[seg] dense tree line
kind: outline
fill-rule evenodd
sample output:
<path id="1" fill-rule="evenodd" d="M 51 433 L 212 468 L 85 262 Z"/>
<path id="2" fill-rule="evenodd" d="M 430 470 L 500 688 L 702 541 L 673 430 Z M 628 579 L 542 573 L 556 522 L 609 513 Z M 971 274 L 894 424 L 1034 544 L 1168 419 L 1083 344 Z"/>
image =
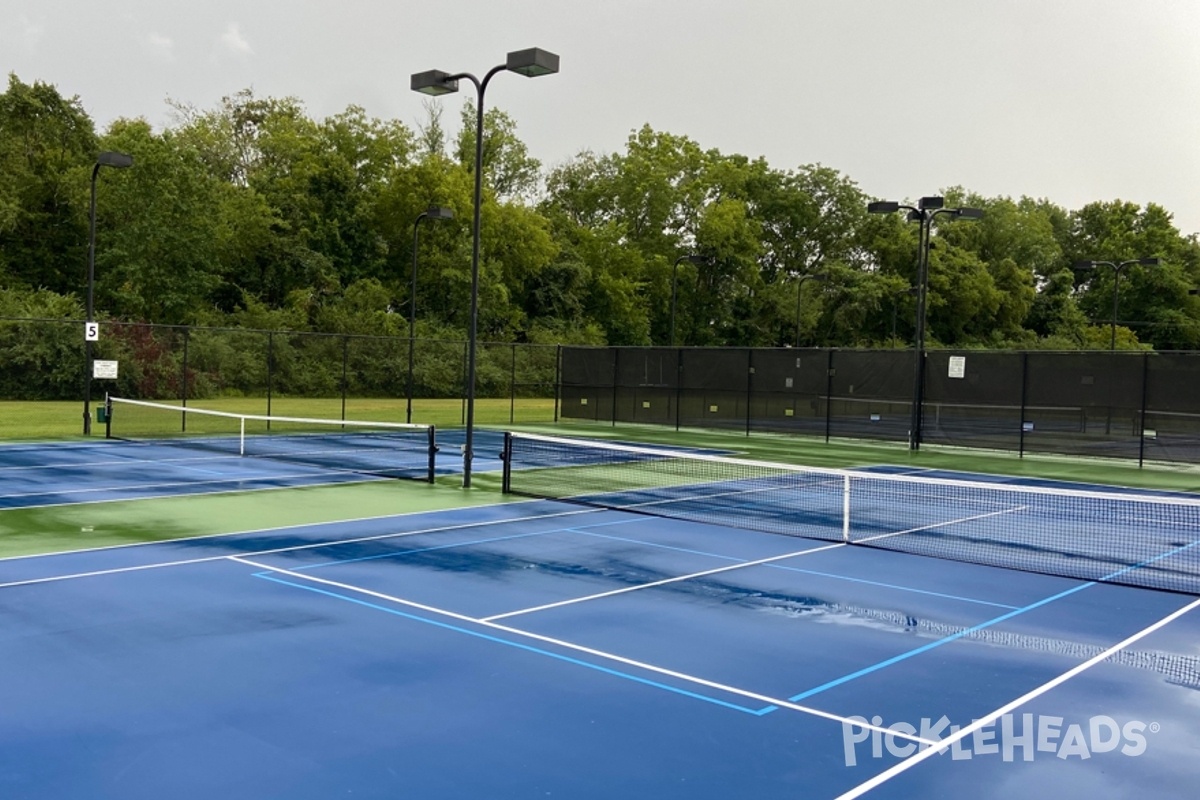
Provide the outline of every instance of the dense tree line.
<path id="1" fill-rule="evenodd" d="M 416 305 L 421 338 L 461 338 L 467 324 L 474 131 L 469 107 L 457 134 L 446 133 L 436 105 L 416 128 L 372 118 L 355 106 L 324 120 L 311 119 L 297 99 L 258 98 L 246 90 L 207 110 L 176 104 L 173 124 L 160 131 L 139 119 L 121 119 L 99 133 L 78 98 L 65 98 L 51 85 L 11 77 L 0 99 L 0 316 L 81 317 L 85 280 L 89 179 L 98 151 L 131 153 L 134 169 L 102 171 L 99 188 L 96 304 L 102 318 L 406 336 L 414 220 L 431 204 L 453 208 L 456 218 L 421 225 Z M 706 149 L 685 136 L 641 128 L 614 154 L 583 153 L 547 171 L 530 155 L 509 115 L 494 109 L 486 117 L 480 337 L 493 341 L 643 345 L 668 343 L 675 284 L 677 341 L 690 345 L 887 347 L 912 340 L 918 231 L 900 215 L 868 215 L 868 196 L 846 175 L 817 163 L 781 170 L 761 160 Z M 938 221 L 930 259 L 929 338 L 934 346 L 1069 349 L 1108 346 L 1114 271 L 1071 269 L 1077 260 L 1161 257 L 1162 266 L 1125 269 L 1120 276 L 1120 348 L 1200 349 L 1200 298 L 1188 292 L 1200 283 L 1200 241 L 1177 231 L 1164 207 L 1112 201 L 1069 211 L 1045 199 L 985 197 L 955 186 L 944 190 L 948 203 L 984 208 L 982 221 Z M 676 262 L 684 253 L 704 256 L 703 262 Z"/>

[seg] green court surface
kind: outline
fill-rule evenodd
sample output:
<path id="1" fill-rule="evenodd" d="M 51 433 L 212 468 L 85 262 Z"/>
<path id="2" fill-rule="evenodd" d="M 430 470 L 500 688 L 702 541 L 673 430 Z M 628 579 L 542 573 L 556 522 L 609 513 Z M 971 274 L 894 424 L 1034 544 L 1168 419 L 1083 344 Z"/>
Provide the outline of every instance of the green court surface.
<path id="1" fill-rule="evenodd" d="M 456 488 L 405 481 L 376 481 L 367 483 L 238 492 L 97 503 L 86 503 L 0 510 L 0 557 L 6 557 L 260 530 L 278 529 L 299 525 L 353 520 L 505 502 L 499 492 L 463 490 Z"/>

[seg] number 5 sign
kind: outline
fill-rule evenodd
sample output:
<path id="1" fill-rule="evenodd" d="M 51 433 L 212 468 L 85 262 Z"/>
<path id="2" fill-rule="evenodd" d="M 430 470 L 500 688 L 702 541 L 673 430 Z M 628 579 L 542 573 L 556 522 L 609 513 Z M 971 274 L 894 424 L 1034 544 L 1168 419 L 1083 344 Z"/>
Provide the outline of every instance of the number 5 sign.
<path id="1" fill-rule="evenodd" d="M 99 324 L 96 322 L 90 321 L 85 323 L 85 341 L 94 342 L 99 340 Z"/>

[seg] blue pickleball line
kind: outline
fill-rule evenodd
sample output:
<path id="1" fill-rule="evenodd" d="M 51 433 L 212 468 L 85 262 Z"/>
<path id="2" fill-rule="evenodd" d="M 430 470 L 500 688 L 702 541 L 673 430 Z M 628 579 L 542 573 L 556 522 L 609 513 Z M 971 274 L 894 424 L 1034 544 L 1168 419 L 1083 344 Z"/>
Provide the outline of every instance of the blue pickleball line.
<path id="1" fill-rule="evenodd" d="M 741 712 L 759 716 L 775 707 L 756 710 L 618 670 L 613 669 L 533 646 L 512 641 L 457 625 L 430 619 L 403 611 L 316 587 L 297 583 L 279 578 L 268 572 L 254 573 L 254 577 L 334 598 L 403 618 L 521 650 L 601 672 L 613 676 Z"/>
<path id="2" fill-rule="evenodd" d="M 1057 594 L 995 618 L 950 635 L 936 641 L 836 679 L 788 698 L 794 703 L 836 687 L 964 637 L 978 631 L 995 625 L 1088 588 L 1185 551 L 1200 544 L 1200 540 L 1197 540 L 1136 564 L 1110 573 L 1097 580 L 1083 583 Z"/>

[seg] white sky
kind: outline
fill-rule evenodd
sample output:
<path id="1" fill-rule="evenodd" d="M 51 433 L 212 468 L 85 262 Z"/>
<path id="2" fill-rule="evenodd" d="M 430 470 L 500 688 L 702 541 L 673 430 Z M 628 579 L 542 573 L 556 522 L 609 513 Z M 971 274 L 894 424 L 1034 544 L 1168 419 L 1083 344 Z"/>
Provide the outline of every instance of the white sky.
<path id="1" fill-rule="evenodd" d="M 318 118 L 361 104 L 373 116 L 398 119 L 413 128 L 424 118 L 423 97 L 408 90 L 409 74 L 432 68 L 483 74 L 513 50 L 538 46 L 561 55 L 562 73 L 534 80 L 502 73 L 489 86 L 486 103 L 512 113 L 533 156 L 552 166 L 585 149 L 606 153 L 622 150 L 629 133 L 643 125 L 696 140 L 703 147 L 765 159 L 778 170 L 816 161 L 844 172 L 872 196 L 909 200 L 955 184 L 986 195 L 1045 197 L 1072 210 L 1096 199 L 1162 203 L 1185 235 L 1200 232 L 1200 2 L 1189 0 L 962 0 L 951 2 L 872 0 L 461 0 L 443 3 L 409 0 L 0 0 L 0 67 L 28 83 L 42 79 L 81 99 L 101 130 L 117 116 L 143 116 L 159 127 L 170 120 L 166 97 L 213 109 L 221 97 L 251 86 L 258 96 L 296 96 Z M 456 129 L 461 98 L 444 97 L 446 127 Z"/>

